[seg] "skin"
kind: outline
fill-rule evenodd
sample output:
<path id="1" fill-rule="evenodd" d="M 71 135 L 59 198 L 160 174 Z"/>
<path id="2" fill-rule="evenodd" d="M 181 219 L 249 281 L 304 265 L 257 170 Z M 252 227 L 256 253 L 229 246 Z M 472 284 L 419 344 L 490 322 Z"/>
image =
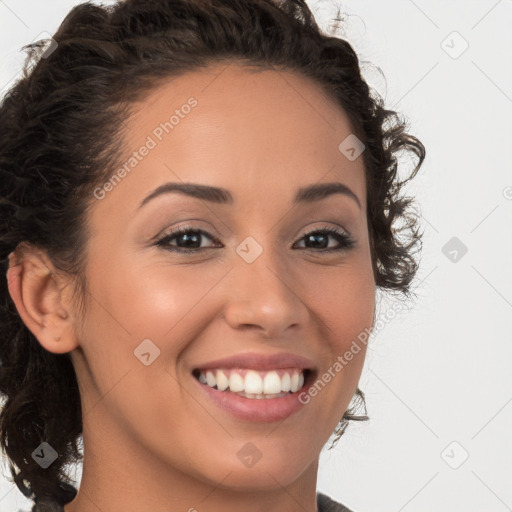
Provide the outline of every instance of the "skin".
<path id="1" fill-rule="evenodd" d="M 311 80 L 293 72 L 269 70 L 253 73 L 233 63 L 183 75 L 152 90 L 127 121 L 126 155 L 139 149 L 154 129 L 192 96 L 199 102 L 128 175 L 100 200 L 94 199 L 88 216 L 87 311 L 83 316 L 73 304 L 71 282 L 58 273 L 43 251 L 19 248 L 12 257 L 8 278 L 10 293 L 26 325 L 46 349 L 55 353 L 70 352 L 81 390 L 85 457 L 80 492 L 65 512 L 127 511 L 272 512 L 316 511 L 316 489 L 319 454 L 349 404 L 357 386 L 365 358 L 365 346 L 310 402 L 284 421 L 268 423 L 247 422 L 231 416 L 214 406 L 193 380 L 192 369 L 211 360 L 245 352 L 268 354 L 289 352 L 313 359 L 321 376 L 366 328 L 372 327 L 375 295 L 366 213 L 366 192 L 362 157 L 350 162 L 337 147 L 352 131 L 347 115 Z M 235 198 L 233 204 L 218 204 L 176 193 L 162 194 L 138 210 L 139 203 L 155 188 L 168 181 L 197 183 L 227 188 Z M 156 237 L 185 224 L 206 230 L 213 238 L 201 237 L 202 253 L 178 254 L 153 244 Z M 354 248 L 326 253 L 303 239 L 307 229 L 333 227 L 355 239 Z M 346 195 L 334 194 L 313 203 L 291 205 L 298 188 L 321 182 L 341 182 L 352 190 L 362 206 Z M 237 254 L 235 248 L 250 235 L 264 250 L 250 265 Z M 134 356 L 134 350 L 149 337 L 161 353 L 148 367 Z M 261 459 L 250 468 L 242 464 L 236 453 L 250 441 L 261 453 Z M 340 245 L 336 238 L 328 237 L 329 248 Z M 172 244 L 184 243 L 178 236 Z"/>

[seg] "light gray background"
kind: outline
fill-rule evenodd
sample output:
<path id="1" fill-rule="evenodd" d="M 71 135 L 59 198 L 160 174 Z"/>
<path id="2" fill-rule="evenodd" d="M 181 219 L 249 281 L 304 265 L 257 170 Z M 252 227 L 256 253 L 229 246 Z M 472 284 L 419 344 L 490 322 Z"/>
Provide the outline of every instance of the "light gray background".
<path id="1" fill-rule="evenodd" d="M 390 301 L 382 302 L 379 318 L 384 320 L 372 339 L 360 386 L 366 394 L 370 423 L 352 425 L 333 451 L 322 453 L 318 488 L 358 512 L 474 512 L 500 512 L 512 509 L 512 322 L 512 234 L 512 0 L 387 0 L 349 0 L 342 2 L 342 36 L 347 38 L 358 52 L 366 79 L 385 98 L 387 106 L 407 116 L 411 131 L 427 146 L 427 161 L 407 192 L 419 199 L 425 232 L 423 255 L 415 289 L 418 298 L 389 322 Z M 54 33 L 63 17 L 77 1 L 65 0 L 47 2 L 0 0 L 0 95 L 18 75 L 24 56 L 18 50 L 44 32 Z M 29 502 L 6 480 L 0 481 L 0 512 L 27 510 Z M 338 2 L 308 0 L 321 25 L 328 30 Z M 454 247 L 443 248 L 455 236 L 469 251 L 450 254 Z"/>

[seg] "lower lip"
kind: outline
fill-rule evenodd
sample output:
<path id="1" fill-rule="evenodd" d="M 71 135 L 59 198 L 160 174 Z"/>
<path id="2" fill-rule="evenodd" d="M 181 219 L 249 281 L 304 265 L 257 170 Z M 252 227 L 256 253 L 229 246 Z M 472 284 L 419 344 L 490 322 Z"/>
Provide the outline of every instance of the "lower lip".
<path id="1" fill-rule="evenodd" d="M 299 395 L 304 392 L 312 376 L 312 372 L 310 372 L 302 388 L 298 391 L 294 393 L 290 393 L 284 397 L 268 399 L 264 398 L 260 399 L 250 399 L 228 391 L 220 391 L 207 385 L 202 383 L 193 376 L 192 377 L 215 405 L 234 416 L 240 419 L 255 422 L 270 422 L 281 421 L 299 411 L 304 405 L 299 400 Z"/>

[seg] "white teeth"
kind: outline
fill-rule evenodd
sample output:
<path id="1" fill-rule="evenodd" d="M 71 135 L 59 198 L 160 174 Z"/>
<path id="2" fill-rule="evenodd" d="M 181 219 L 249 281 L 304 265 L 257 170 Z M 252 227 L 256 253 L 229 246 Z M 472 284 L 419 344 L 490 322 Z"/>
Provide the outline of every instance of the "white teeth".
<path id="1" fill-rule="evenodd" d="M 264 398 L 275 398 L 288 395 L 291 392 L 296 392 L 302 388 L 304 384 L 304 371 L 296 368 L 291 368 L 286 370 L 258 371 L 247 369 L 221 369 L 201 370 L 198 376 L 198 380 L 202 383 L 222 391 L 231 391 L 247 398 L 261 399 Z"/>
<path id="2" fill-rule="evenodd" d="M 299 388 L 298 386 L 299 380 L 298 374 L 294 374 L 291 378 L 291 388 L 290 388 L 292 392 L 296 392 Z"/>
<path id="3" fill-rule="evenodd" d="M 291 378 L 289 374 L 287 373 L 285 373 L 281 379 L 281 391 L 286 392 L 290 391 L 291 387 Z"/>
<path id="4" fill-rule="evenodd" d="M 216 375 L 216 380 L 217 388 L 222 391 L 223 391 L 229 387 L 229 381 L 228 379 L 222 370 L 217 370 Z"/>
<path id="5" fill-rule="evenodd" d="M 208 386 L 213 387 L 216 385 L 216 379 L 212 372 L 211 371 L 207 371 L 206 374 L 206 378 Z"/>
<path id="6" fill-rule="evenodd" d="M 259 374 L 254 371 L 247 371 L 245 378 L 245 384 L 244 389 L 246 393 L 259 394 L 263 393 L 263 382 Z"/>
<path id="7" fill-rule="evenodd" d="M 281 380 L 278 375 L 276 371 L 271 371 L 265 375 L 263 382 L 263 388 L 262 392 L 266 394 L 276 394 L 281 392 Z"/>
<path id="8" fill-rule="evenodd" d="M 241 375 L 235 372 L 231 372 L 229 380 L 229 385 L 230 391 L 235 392 L 237 392 L 244 391 L 244 380 Z"/>

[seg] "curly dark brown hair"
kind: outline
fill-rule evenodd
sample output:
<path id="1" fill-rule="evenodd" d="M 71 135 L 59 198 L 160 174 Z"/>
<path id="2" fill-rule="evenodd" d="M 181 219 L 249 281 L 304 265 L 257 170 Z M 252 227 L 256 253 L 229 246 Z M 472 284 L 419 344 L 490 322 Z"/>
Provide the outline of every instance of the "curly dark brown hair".
<path id="1" fill-rule="evenodd" d="M 72 8 L 51 40 L 45 40 L 25 46 L 27 54 L 23 75 L 6 93 L 0 105 L 0 263 L 5 277 L 9 254 L 23 241 L 46 251 L 56 268 L 77 278 L 81 298 L 86 287 L 83 278 L 87 244 L 86 215 L 94 201 L 92 190 L 106 182 L 117 165 L 123 146 L 123 124 L 133 104 L 161 82 L 214 63 L 237 61 L 264 69 L 293 70 L 313 79 L 348 113 L 354 134 L 365 144 L 364 158 L 367 194 L 367 212 L 373 269 L 377 288 L 409 297 L 418 265 L 415 254 L 422 240 L 413 200 L 403 195 L 403 185 L 416 175 L 426 155 L 422 142 L 407 133 L 407 123 L 394 111 L 384 109 L 382 98 L 369 87 L 361 75 L 358 57 L 349 43 L 320 29 L 304 0 L 123 0 L 111 6 L 100 6 L 87 2 Z M 65 471 L 67 466 L 83 459 L 78 445 L 82 430 L 82 412 L 76 376 L 69 354 L 56 354 L 46 351 L 23 323 L 12 300 L 4 277 L 0 280 L 0 392 L 4 400 L 0 416 L 0 444 L 8 458 L 11 475 L 23 494 L 35 501 L 33 511 L 47 510 L 45 502 L 69 503 L 77 493 Z M 33 450 L 46 440 L 58 454 L 57 460 L 44 470 L 31 457 Z M 413 153 L 418 163 L 403 182 L 398 179 L 398 153 Z M 336 429 L 337 441 L 351 420 L 366 420 L 369 416 L 356 416 L 354 407 L 347 410 Z M 364 402 L 364 393 L 357 387 L 355 407 Z"/>

